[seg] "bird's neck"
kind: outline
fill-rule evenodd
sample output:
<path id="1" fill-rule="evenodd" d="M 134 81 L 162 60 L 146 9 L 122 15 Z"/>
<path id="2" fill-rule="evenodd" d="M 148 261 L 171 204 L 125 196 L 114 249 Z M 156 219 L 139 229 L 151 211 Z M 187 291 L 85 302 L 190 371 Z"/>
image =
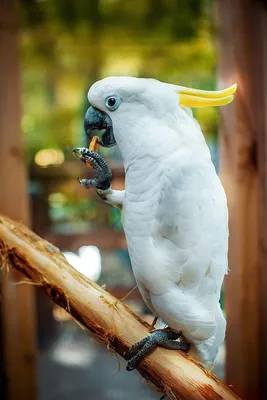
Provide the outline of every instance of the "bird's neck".
<path id="1" fill-rule="evenodd" d="M 175 130 L 167 126 L 162 126 L 157 122 L 156 124 L 149 121 L 149 123 L 125 125 L 124 131 L 119 131 L 116 136 L 116 140 L 120 150 L 123 159 L 123 163 L 126 171 L 132 169 L 141 168 L 145 170 L 149 161 L 153 164 L 158 164 L 168 156 L 173 151 L 179 148 L 181 141 Z"/>
<path id="2" fill-rule="evenodd" d="M 184 112 L 177 117 L 169 115 L 165 120 L 161 118 L 156 119 L 148 116 L 140 116 L 138 119 L 127 116 L 124 120 L 114 124 L 114 134 L 122 156 L 124 165 L 126 171 L 132 168 L 138 168 L 142 165 L 145 170 L 146 166 L 146 160 L 150 159 L 158 164 L 167 157 L 170 153 L 174 153 L 183 147 L 187 147 L 198 152 L 205 152 L 205 148 L 208 150 L 206 143 L 200 128 L 194 119 L 182 110 Z"/>

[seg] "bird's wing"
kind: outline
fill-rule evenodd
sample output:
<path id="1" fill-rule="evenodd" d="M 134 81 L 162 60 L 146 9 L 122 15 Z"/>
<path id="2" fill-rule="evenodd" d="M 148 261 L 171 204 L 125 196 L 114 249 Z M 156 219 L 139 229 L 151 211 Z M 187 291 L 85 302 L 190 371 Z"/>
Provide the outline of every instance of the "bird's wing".
<path id="1" fill-rule="evenodd" d="M 222 282 L 227 269 L 228 223 L 228 217 L 226 199 L 224 191 L 210 159 L 202 159 L 196 155 L 190 154 L 180 154 L 169 161 L 162 177 L 161 190 L 156 216 L 158 231 L 162 238 L 166 249 L 172 249 L 173 261 L 177 260 L 176 272 L 178 273 L 177 281 L 184 290 L 197 290 L 197 296 L 201 297 L 201 291 L 203 291 L 203 301 L 209 302 L 209 295 L 219 297 Z"/>

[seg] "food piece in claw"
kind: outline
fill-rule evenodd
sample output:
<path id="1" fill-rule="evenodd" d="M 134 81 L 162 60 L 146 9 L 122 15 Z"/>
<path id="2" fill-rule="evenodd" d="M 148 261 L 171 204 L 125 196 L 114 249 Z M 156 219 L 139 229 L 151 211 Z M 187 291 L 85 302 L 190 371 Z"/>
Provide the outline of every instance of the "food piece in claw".
<path id="1" fill-rule="evenodd" d="M 89 150 L 94 151 L 92 152 L 97 152 L 99 147 L 99 146 L 98 142 L 99 138 L 98 136 L 94 136 L 91 141 L 89 146 Z M 86 165 L 91 168 L 93 168 L 92 164 L 90 162 L 86 162 Z"/>
<path id="2" fill-rule="evenodd" d="M 98 149 L 99 142 L 98 141 L 98 137 L 94 137 L 94 140 L 92 139 L 93 142 L 89 148 L 84 147 L 80 148 L 73 148 L 73 155 L 89 167 L 93 169 L 95 177 L 92 179 L 80 179 L 78 176 L 77 179 L 82 186 L 87 189 L 93 188 L 97 188 L 97 193 L 102 198 L 106 200 L 106 195 L 107 191 L 110 187 L 112 173 L 109 167 L 103 158 L 98 152 L 94 151 Z"/>

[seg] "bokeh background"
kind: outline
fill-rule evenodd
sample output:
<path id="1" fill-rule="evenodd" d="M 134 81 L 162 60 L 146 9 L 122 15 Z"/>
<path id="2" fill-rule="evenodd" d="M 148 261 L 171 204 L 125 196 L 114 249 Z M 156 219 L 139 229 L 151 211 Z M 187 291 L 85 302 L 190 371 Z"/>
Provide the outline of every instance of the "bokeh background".
<path id="1" fill-rule="evenodd" d="M 232 11 L 230 1 L 194 0 L 79 0 L 21 0 L 17 2 L 0 0 L 1 62 L 11 54 L 8 67 L 3 67 L 0 80 L 3 84 L 1 102 L 11 104 L 0 130 L 2 149 L 9 141 L 13 131 L 8 127 L 14 117 L 19 123 L 19 135 L 23 142 L 23 162 L 27 171 L 26 194 L 29 213 L 26 219 L 36 233 L 50 241 L 62 251 L 70 263 L 87 277 L 102 285 L 119 298 L 125 297 L 135 286 L 128 253 L 118 210 L 103 203 L 94 192 L 81 188 L 76 179 L 78 175 L 87 177 L 90 172 L 73 157 L 71 148 L 87 145 L 83 127 L 84 114 L 88 107 L 87 92 L 92 83 L 108 75 L 125 75 L 154 78 L 168 82 L 203 89 L 216 89 L 218 85 L 225 86 L 234 82 L 238 74 L 226 67 L 228 50 L 231 57 L 231 38 L 218 36 L 217 17 L 225 27 L 223 32 L 235 29 L 235 22 L 230 22 L 231 12 L 240 14 L 241 31 L 245 32 L 253 1 L 245 1 L 245 7 L 235 0 Z M 97 399 L 104 400 L 159 399 L 160 395 L 139 378 L 137 373 L 126 373 L 123 359 L 118 360 L 60 309 L 54 305 L 36 287 L 29 309 L 22 310 L 34 320 L 27 334 L 36 338 L 36 378 L 23 388 L 30 391 L 29 399 L 52 400 Z M 194 114 L 203 129 L 216 169 L 220 172 L 219 132 L 224 128 L 217 108 L 194 109 Z M 124 188 L 124 170 L 118 148 L 104 149 L 99 149 L 113 170 L 113 188 Z M 6 369 L 5 338 L 3 333 L 2 338 L 3 353 L 0 372 L 1 400 L 21 399 L 15 389 L 10 396 L 10 385 L 16 386 Z M 14 183 L 0 194 L 0 211 L 14 217 L 8 210 L 10 200 L 17 210 L 24 194 L 10 194 Z M 124 301 L 149 322 L 153 318 L 136 289 Z M 223 345 L 213 372 L 222 380 L 226 374 L 225 347 Z M 12 313 L 12 301 L 8 301 L 8 308 L 3 306 L 1 320 L 4 331 L 8 318 L 5 313 Z M 250 41 L 248 32 L 236 38 L 236 43 L 244 44 L 244 36 Z M 225 107 L 224 118 L 228 121 L 234 116 Z M 22 107 L 12 109 L 12 102 L 15 96 Z M 9 168 L 1 175 L 2 183 L 9 178 Z M 256 2 L 262 13 L 266 11 L 260 0 Z M 11 154 L 5 153 L 7 164 Z M 254 25 L 259 24 L 254 14 Z M 224 292 L 221 300 L 224 308 Z"/>
<path id="2" fill-rule="evenodd" d="M 125 296 L 135 285 L 120 220 L 120 211 L 104 204 L 93 191 L 89 192 L 78 186 L 76 176 L 89 174 L 72 156 L 72 147 L 86 145 L 82 119 L 88 106 L 87 93 L 91 84 L 102 77 L 112 75 L 124 75 L 156 78 L 168 82 L 175 82 L 194 87 L 212 89 L 216 87 L 215 51 L 213 42 L 212 1 L 168 1 L 140 0 L 134 3 L 122 1 L 56 1 L 22 2 L 20 9 L 22 27 L 21 40 L 23 108 L 22 125 L 30 174 L 29 188 L 33 213 L 32 224 L 34 231 L 43 236 L 64 251 L 68 260 L 88 277 L 102 284 L 119 297 Z M 40 360 L 40 395 L 43 400 L 50 398 L 74 399 L 82 394 L 85 398 L 91 392 L 91 398 L 118 399 L 143 397 L 158 399 L 158 394 L 148 390 L 143 382 L 139 383 L 138 376 L 130 376 L 122 370 L 116 377 L 117 361 L 106 353 L 100 361 L 103 349 L 95 351 L 95 344 L 89 343 L 88 333 L 82 334 L 75 324 L 50 321 L 57 333 L 56 338 L 51 333 L 41 311 L 39 319 L 42 354 Z M 218 164 L 217 148 L 218 112 L 215 108 L 198 109 L 197 114 L 214 155 L 214 162 Z M 124 172 L 118 148 L 99 150 L 113 168 L 113 187 L 120 188 L 124 187 Z M 147 313 L 137 289 L 127 301 L 140 313 Z M 77 368 L 82 369 L 83 383 L 72 378 Z M 62 320 L 62 315 L 58 317 L 56 308 L 51 305 L 54 318 Z M 57 385 L 50 378 L 58 374 Z M 70 386 L 66 387 L 66 380 L 71 380 Z M 129 394 L 129 384 L 133 384 L 133 388 Z M 46 373 L 48 369 L 53 372 L 51 376 Z M 103 389 L 101 380 L 107 381 Z"/>

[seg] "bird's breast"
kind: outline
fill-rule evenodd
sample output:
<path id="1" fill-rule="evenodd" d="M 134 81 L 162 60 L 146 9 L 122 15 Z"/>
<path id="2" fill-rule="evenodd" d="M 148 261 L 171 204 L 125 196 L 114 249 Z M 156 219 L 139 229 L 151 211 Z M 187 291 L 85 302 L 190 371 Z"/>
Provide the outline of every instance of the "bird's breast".
<path id="1" fill-rule="evenodd" d="M 163 287 L 166 277 L 167 269 L 171 273 L 169 266 L 168 252 L 161 250 L 162 240 L 157 241 L 158 231 L 158 227 L 156 217 L 162 185 L 161 180 L 162 172 L 155 166 L 154 170 L 142 171 L 135 170 L 134 174 L 126 177 L 126 189 L 123 209 L 122 220 L 127 242 L 130 257 L 133 270 L 136 280 L 155 293 L 158 291 L 163 291 Z"/>

